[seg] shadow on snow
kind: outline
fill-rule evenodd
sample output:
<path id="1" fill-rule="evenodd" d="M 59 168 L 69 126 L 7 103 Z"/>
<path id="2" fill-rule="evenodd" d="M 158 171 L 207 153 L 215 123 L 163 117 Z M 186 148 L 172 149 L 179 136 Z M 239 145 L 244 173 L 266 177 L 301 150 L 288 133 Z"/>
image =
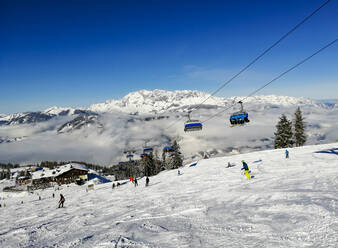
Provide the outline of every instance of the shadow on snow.
<path id="1" fill-rule="evenodd" d="M 330 149 L 323 150 L 319 151 L 314 152 L 316 153 L 320 153 L 333 154 L 338 155 L 338 148 L 332 148 Z"/>

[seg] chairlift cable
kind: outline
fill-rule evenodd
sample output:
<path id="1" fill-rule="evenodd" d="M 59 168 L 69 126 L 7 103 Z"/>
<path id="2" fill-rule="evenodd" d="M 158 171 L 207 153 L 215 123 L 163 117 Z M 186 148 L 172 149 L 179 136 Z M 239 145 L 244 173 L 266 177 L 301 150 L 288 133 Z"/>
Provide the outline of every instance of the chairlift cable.
<path id="1" fill-rule="evenodd" d="M 252 92 L 247 96 L 240 100 L 241 101 L 243 102 L 244 101 L 249 97 L 255 94 L 263 89 L 269 85 L 282 77 L 286 74 L 293 70 L 313 57 L 332 45 L 336 42 L 338 41 L 338 39 L 335 39 L 323 47 L 318 50 L 314 53 L 301 61 L 287 70 L 280 74 L 276 77 L 270 81 Z M 219 112 L 214 115 L 203 121 L 201 122 L 204 123 L 212 119 L 222 113 L 228 110 L 234 106 L 236 104 L 232 104 L 231 106 Z"/>
<path id="2" fill-rule="evenodd" d="M 279 39 L 268 48 L 265 50 L 259 55 L 254 59 L 246 66 L 237 73 L 217 89 L 213 92 L 195 108 L 195 110 L 199 109 L 208 99 L 216 94 L 227 85 L 229 84 L 236 78 L 250 67 L 261 58 L 282 41 L 297 29 L 314 15 L 327 4 L 332 0 L 328 0 L 325 2 L 319 7 L 315 10 L 309 15 L 296 25 Z"/>
<path id="3" fill-rule="evenodd" d="M 245 71 L 260 59 L 271 50 L 292 33 L 313 16 L 326 5 L 332 0 L 327 0 L 320 6 L 303 19 L 302 21 L 297 24 L 290 30 L 280 38 L 268 48 L 265 50 L 254 59 L 246 66 L 237 73 L 236 74 L 217 89 L 213 92 L 205 99 L 194 109 L 189 112 L 192 112 L 199 109 L 206 101 L 216 94 L 227 85 L 229 84 L 241 74 Z M 182 116 L 177 120 L 176 120 L 166 128 L 164 129 L 168 129 L 175 125 L 177 122 L 183 118 L 183 116 Z"/>

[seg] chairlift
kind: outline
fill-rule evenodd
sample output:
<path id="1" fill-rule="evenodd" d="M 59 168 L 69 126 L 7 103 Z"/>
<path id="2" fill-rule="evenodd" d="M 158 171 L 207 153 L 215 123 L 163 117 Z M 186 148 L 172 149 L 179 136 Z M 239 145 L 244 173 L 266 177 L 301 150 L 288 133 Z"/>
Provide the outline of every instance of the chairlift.
<path id="1" fill-rule="evenodd" d="M 149 146 L 147 146 L 147 144 L 149 141 L 150 140 L 145 140 L 145 142 L 143 152 L 144 154 L 148 154 L 152 152 L 153 152 L 153 148 Z"/>
<path id="2" fill-rule="evenodd" d="M 240 111 L 233 113 L 230 117 L 230 121 L 231 125 L 235 126 L 236 125 L 242 125 L 250 121 L 248 118 L 248 114 L 247 112 L 243 110 L 243 103 L 241 101 L 237 102 L 241 105 L 241 107 Z"/>
<path id="3" fill-rule="evenodd" d="M 173 146 L 165 146 L 163 149 L 164 152 L 172 152 L 173 150 Z"/>
<path id="4" fill-rule="evenodd" d="M 123 153 L 125 154 L 129 154 L 134 153 L 137 151 L 135 150 L 132 149 L 128 150 L 124 150 Z"/>
<path id="5" fill-rule="evenodd" d="M 140 156 L 142 159 L 147 157 L 149 155 L 145 153 L 141 153 L 143 154 L 140 154 Z"/>
<path id="6" fill-rule="evenodd" d="M 198 131 L 202 130 L 202 123 L 198 120 L 194 120 L 190 119 L 190 111 L 188 114 L 188 119 L 185 123 L 184 130 L 185 132 L 190 131 Z"/>
<path id="7" fill-rule="evenodd" d="M 134 158 L 134 153 L 137 152 L 133 149 L 127 149 L 122 152 L 125 154 L 127 159 L 129 159 L 129 161 L 132 161 L 133 156 Z"/>
<path id="8" fill-rule="evenodd" d="M 148 153 L 153 151 L 153 148 L 151 147 L 144 147 L 143 152 L 144 153 Z"/>

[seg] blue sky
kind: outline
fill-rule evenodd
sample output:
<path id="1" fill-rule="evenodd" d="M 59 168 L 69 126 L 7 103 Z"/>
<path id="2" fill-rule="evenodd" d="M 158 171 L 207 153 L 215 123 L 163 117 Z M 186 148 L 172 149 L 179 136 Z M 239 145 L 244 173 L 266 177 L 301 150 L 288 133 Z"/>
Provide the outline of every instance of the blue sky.
<path id="1" fill-rule="evenodd" d="M 301 20 L 325 1 L 321 0 L 293 0 L 183 1 L 116 1 L 70 1 L 47 1 L 3 0 L 0 4 L 0 80 L 1 87 L 0 113 L 8 113 L 40 110 L 53 106 L 85 107 L 109 99 L 117 99 L 132 91 L 143 89 L 163 89 L 170 90 L 191 89 L 211 92 L 232 76 Z M 220 92 L 217 96 L 245 95 L 334 39 L 338 37 L 338 1 L 332 1 L 262 59 Z M 331 98 L 338 98 L 338 43 L 322 53 L 261 92 L 261 94 L 272 94 L 309 97 L 318 99 Z"/>

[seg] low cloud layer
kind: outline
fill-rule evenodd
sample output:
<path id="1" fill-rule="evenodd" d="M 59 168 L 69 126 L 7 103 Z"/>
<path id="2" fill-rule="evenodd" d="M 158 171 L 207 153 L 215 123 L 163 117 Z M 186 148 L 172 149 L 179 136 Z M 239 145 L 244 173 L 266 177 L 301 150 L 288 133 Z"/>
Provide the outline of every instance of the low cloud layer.
<path id="1" fill-rule="evenodd" d="M 85 161 L 109 166 L 125 159 L 123 152 L 126 149 L 137 149 L 137 154 L 141 154 L 145 139 L 149 141 L 147 145 L 154 146 L 160 157 L 163 146 L 168 145 L 171 140 L 177 140 L 181 146 L 183 155 L 187 161 L 195 159 L 205 152 L 218 156 L 236 152 L 244 152 L 272 148 L 275 128 L 280 115 L 284 113 L 291 119 L 297 106 L 284 108 L 268 107 L 264 105 L 251 105 L 248 109 L 250 122 L 247 126 L 230 128 L 229 113 L 225 113 L 205 123 L 202 132 L 183 132 L 184 118 L 168 128 L 176 119 L 175 114 L 168 114 L 171 118 L 162 120 L 141 121 L 145 116 L 133 116 L 125 114 L 104 114 L 98 118 L 98 122 L 104 126 L 98 129 L 98 125 L 94 124 L 66 133 L 58 134 L 56 130 L 61 125 L 70 119 L 70 117 L 59 117 L 43 123 L 31 125 L 0 126 L 0 137 L 25 137 L 20 141 L 0 144 L 0 162 L 34 163 L 46 160 L 66 161 L 71 160 Z M 307 123 L 308 144 L 313 144 L 334 142 L 338 140 L 338 132 L 335 120 L 338 116 L 338 110 L 330 110 L 313 106 L 305 107 L 302 110 Z M 216 113 L 220 109 L 201 109 L 194 113 L 194 118 L 204 120 Z M 135 121 L 130 121 L 133 117 Z"/>

